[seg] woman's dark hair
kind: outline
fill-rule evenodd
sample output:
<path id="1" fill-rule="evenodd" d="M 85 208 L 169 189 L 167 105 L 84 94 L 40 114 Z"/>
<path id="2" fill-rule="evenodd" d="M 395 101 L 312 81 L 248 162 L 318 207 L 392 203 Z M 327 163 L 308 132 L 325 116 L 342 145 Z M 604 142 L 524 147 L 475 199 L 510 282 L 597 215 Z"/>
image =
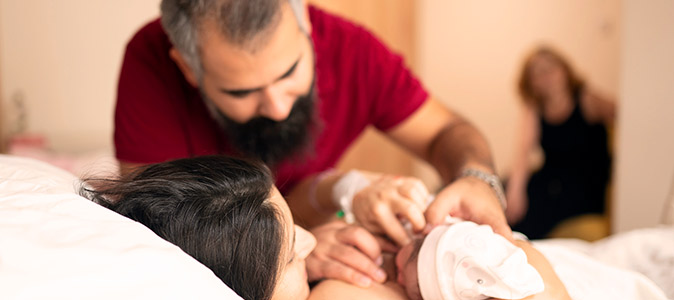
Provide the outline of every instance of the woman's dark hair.
<path id="1" fill-rule="evenodd" d="M 165 162 L 144 167 L 118 180 L 86 179 L 80 193 L 84 196 L 120 214 L 143 224 L 164 239 L 174 244 L 209 268 L 226 284 L 244 299 L 270 299 L 275 286 L 280 268 L 280 256 L 285 230 L 279 208 L 269 201 L 272 185 L 272 178 L 267 167 L 260 163 L 223 156 L 205 156 Z"/>
<path id="2" fill-rule="evenodd" d="M 571 93 L 579 92 L 584 87 L 584 81 L 580 78 L 571 65 L 559 52 L 548 46 L 540 46 L 530 53 L 526 58 L 521 71 L 518 86 L 519 93 L 524 103 L 541 110 L 544 100 L 535 92 L 530 79 L 531 75 L 531 68 L 534 58 L 541 56 L 545 56 L 550 58 L 561 66 L 565 73 L 567 78 L 568 88 Z"/>

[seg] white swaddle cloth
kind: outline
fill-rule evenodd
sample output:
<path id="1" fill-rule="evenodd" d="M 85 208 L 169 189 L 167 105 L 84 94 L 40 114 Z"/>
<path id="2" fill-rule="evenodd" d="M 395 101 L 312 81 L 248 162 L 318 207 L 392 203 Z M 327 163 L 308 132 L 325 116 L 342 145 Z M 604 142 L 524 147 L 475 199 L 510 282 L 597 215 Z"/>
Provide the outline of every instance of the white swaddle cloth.
<path id="1" fill-rule="evenodd" d="M 537 271 L 528 262 L 524 251 L 493 231 L 488 225 L 480 225 L 467 221 L 461 221 L 453 224 L 443 225 L 434 228 L 426 238 L 420 249 L 417 267 L 420 291 L 424 299 L 460 300 L 485 299 L 492 297 L 507 299 L 519 299 L 544 291 L 544 283 Z"/>

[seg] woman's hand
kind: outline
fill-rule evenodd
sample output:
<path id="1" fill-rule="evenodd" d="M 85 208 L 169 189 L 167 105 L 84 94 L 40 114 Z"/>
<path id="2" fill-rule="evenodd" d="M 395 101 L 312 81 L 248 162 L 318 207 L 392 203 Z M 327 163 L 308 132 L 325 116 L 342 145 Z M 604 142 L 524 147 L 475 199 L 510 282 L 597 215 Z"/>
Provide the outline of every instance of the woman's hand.
<path id="1" fill-rule="evenodd" d="M 311 231 L 318 241 L 314 251 L 306 258 L 306 264 L 309 282 L 327 278 L 341 280 L 362 287 L 369 287 L 373 281 L 381 283 L 386 280 L 386 273 L 381 269 L 382 257 L 382 250 L 393 252 L 397 250 L 394 245 L 376 237 L 363 228 L 355 225 L 348 225 L 342 221 L 333 221 L 324 225 L 317 227 Z"/>
<path id="2" fill-rule="evenodd" d="M 408 177 L 384 175 L 374 179 L 370 185 L 359 192 L 355 195 L 352 204 L 352 210 L 358 223 L 371 232 L 378 234 L 384 234 L 400 246 L 405 245 L 410 242 L 410 237 L 401 222 L 401 218 L 409 221 L 414 231 L 421 232 L 427 224 L 423 214 L 429 195 L 427 188 L 419 179 Z"/>

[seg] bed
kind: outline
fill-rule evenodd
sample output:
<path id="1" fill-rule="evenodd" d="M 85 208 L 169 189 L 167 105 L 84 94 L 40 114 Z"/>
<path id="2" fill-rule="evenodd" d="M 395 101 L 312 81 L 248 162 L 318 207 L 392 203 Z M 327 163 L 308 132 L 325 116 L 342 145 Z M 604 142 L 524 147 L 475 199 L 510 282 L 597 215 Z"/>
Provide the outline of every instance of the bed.
<path id="1" fill-rule="evenodd" d="M 207 268 L 172 244 L 165 241 L 142 225 L 119 215 L 78 195 L 80 181 L 72 173 L 35 159 L 0 154 L 0 299 L 241 299 L 224 284 Z M 535 242 L 536 248 L 545 254 L 567 287 L 577 286 L 579 291 L 591 291 L 576 295 L 574 299 L 602 299 L 611 293 L 601 293 L 595 288 L 604 287 L 609 290 L 616 286 L 633 287 L 629 291 L 633 296 L 618 292 L 616 299 L 665 299 L 674 297 L 674 242 L 674 226 L 632 232 L 596 243 L 589 243 L 578 240 L 558 239 Z M 635 270 L 639 273 L 620 270 Z"/>
<path id="2" fill-rule="evenodd" d="M 0 299 L 240 299 L 207 268 L 175 246 L 165 241 L 140 224 L 130 220 L 77 195 L 79 180 L 70 173 L 37 160 L 4 155 L 0 155 Z"/>

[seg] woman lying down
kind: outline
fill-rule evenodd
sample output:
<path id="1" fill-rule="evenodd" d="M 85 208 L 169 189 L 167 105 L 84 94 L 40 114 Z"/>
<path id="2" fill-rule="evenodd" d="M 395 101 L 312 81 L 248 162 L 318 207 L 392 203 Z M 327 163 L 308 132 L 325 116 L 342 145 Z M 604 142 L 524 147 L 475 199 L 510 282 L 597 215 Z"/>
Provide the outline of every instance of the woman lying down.
<path id="1" fill-rule="evenodd" d="M 226 284 L 245 299 L 438 299 L 667 299 L 662 290 L 646 277 L 635 272 L 610 266 L 577 251 L 554 245 L 533 246 L 528 241 L 518 240 L 514 244 L 492 232 L 490 228 L 469 222 L 456 222 L 434 228 L 426 237 L 421 237 L 399 250 L 394 260 L 389 262 L 394 273 L 389 275 L 389 282 L 364 289 L 337 280 L 326 280 L 309 290 L 304 260 L 317 243 L 310 233 L 295 225 L 286 202 L 274 186 L 269 170 L 259 163 L 222 156 L 209 156 L 172 161 L 148 166 L 119 180 L 89 179 L 82 191 L 83 195 L 127 217 L 140 222 L 208 267 Z M 666 275 L 658 280 L 666 286 L 674 284 L 672 273 L 674 258 L 674 228 L 654 229 L 664 250 L 659 265 Z"/>

